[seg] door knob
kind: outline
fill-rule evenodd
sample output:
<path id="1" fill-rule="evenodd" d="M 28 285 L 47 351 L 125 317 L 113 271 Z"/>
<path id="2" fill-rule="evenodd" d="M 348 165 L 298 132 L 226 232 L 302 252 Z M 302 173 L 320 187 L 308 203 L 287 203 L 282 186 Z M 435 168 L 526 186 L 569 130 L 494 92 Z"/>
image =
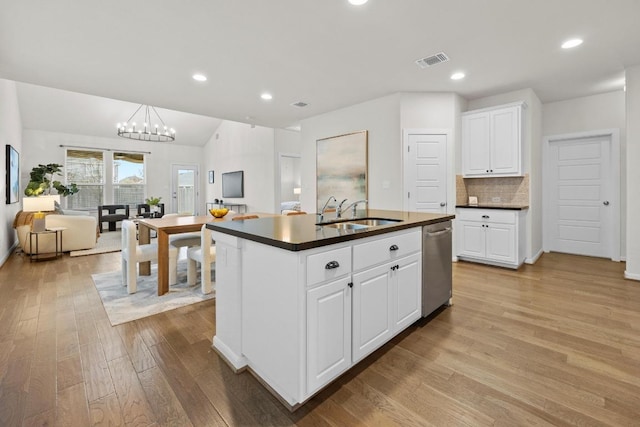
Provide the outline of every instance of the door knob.
<path id="1" fill-rule="evenodd" d="M 606 206 L 610 205 L 609 204 L 609 201 L 605 201 L 602 203 Z"/>

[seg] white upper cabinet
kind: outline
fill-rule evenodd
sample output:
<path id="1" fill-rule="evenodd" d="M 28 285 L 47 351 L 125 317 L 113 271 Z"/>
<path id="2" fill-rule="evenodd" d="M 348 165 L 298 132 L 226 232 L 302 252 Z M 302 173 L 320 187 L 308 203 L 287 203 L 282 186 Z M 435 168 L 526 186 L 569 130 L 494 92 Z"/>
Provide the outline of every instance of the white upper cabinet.
<path id="1" fill-rule="evenodd" d="M 520 176 L 522 176 L 522 110 L 525 103 L 519 103 L 487 109 L 477 110 L 462 113 L 462 165 L 464 177 Z"/>

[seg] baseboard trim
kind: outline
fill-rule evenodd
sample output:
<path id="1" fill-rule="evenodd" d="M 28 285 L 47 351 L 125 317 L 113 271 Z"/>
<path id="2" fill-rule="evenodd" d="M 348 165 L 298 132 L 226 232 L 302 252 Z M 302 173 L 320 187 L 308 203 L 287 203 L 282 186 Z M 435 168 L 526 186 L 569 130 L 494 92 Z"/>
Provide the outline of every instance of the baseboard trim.
<path id="1" fill-rule="evenodd" d="M 247 368 L 248 363 L 247 359 L 243 356 L 236 355 L 233 351 L 216 336 L 214 336 L 213 340 L 212 347 L 218 354 L 232 369 L 236 373 L 241 372 Z"/>
<path id="2" fill-rule="evenodd" d="M 18 246 L 19 242 L 16 240 L 10 248 L 4 255 L 0 261 L 0 267 L 4 265 L 4 264 L 14 252 Z"/>
<path id="3" fill-rule="evenodd" d="M 544 251 L 541 249 L 531 258 L 526 258 L 525 261 L 526 264 L 534 264 L 542 255 Z"/>
<path id="4" fill-rule="evenodd" d="M 636 273 L 631 273 L 625 270 L 624 275 L 625 279 L 640 281 L 640 274 Z"/>

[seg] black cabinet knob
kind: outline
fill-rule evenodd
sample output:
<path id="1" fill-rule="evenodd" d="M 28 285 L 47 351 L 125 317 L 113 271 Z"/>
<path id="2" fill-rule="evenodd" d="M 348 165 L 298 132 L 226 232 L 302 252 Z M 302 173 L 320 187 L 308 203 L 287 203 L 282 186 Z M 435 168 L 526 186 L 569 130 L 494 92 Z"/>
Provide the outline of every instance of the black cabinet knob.
<path id="1" fill-rule="evenodd" d="M 398 246 L 394 244 L 395 245 L 391 245 L 389 249 L 391 251 L 395 251 L 399 250 L 399 247 Z"/>

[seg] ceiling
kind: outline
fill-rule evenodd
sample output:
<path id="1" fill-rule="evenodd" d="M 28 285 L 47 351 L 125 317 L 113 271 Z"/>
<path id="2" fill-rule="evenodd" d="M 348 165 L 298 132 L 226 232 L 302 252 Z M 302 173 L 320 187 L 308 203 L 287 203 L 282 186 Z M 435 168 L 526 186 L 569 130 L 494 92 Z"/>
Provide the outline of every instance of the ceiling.
<path id="1" fill-rule="evenodd" d="M 31 126 L 58 109 L 54 94 L 74 101 L 75 113 L 91 104 L 100 113 L 97 97 L 85 101 L 68 91 L 129 102 L 121 112 L 113 101 L 108 103 L 102 120 L 115 132 L 115 125 L 142 103 L 159 106 L 166 123 L 174 111 L 211 118 L 220 118 L 279 128 L 295 125 L 302 119 L 400 91 L 453 92 L 470 99 L 531 87 L 544 103 L 622 89 L 625 67 L 640 63 L 640 0 L 372 0 L 358 8 L 342 0 L 200 0 L 72 1 L 0 0 L 0 77 L 64 91 L 47 90 L 48 104 L 38 97 L 39 88 L 20 84 L 19 92 L 22 118 Z M 422 70 L 413 61 L 443 51 L 451 60 Z M 572 50 L 561 50 L 560 43 L 572 37 L 584 38 L 584 44 Z M 205 74 L 209 81 L 199 84 L 190 77 L 197 72 Z M 455 82 L 448 77 L 455 71 L 466 72 L 466 78 Z M 274 95 L 270 102 L 259 98 L 264 90 Z M 299 100 L 309 104 L 305 108 L 290 106 Z M 172 122 L 179 136 L 187 129 Z"/>

